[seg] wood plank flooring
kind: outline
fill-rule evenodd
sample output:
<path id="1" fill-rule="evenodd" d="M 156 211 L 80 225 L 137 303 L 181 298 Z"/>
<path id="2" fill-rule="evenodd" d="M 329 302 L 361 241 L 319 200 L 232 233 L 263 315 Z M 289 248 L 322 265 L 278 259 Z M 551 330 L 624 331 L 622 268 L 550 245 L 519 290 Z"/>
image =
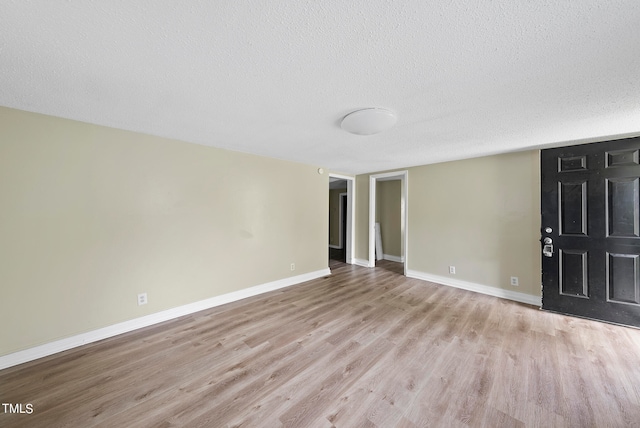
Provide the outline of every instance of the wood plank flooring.
<path id="1" fill-rule="evenodd" d="M 7 414 L 0 406 L 0 426 L 5 427 L 369 427 L 640 427 L 640 330 L 543 312 L 531 306 L 404 277 L 387 268 L 368 269 L 331 261 L 332 276 L 236 302 L 18 366 L 0 371 L 0 402 L 33 404 L 33 414 Z"/>

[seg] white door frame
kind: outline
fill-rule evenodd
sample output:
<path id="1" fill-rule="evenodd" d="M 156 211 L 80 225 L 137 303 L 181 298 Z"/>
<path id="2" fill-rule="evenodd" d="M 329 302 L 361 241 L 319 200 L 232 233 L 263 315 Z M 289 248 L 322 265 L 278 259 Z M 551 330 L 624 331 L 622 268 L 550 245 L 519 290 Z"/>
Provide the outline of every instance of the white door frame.
<path id="1" fill-rule="evenodd" d="M 329 177 L 344 180 L 347 182 L 347 214 L 346 225 L 347 229 L 346 234 L 346 243 L 342 243 L 346 254 L 345 257 L 347 264 L 352 264 L 354 260 L 354 249 L 355 235 L 354 237 L 355 229 L 355 211 L 354 207 L 355 195 L 355 177 L 338 174 L 328 173 Z"/>
<path id="2" fill-rule="evenodd" d="M 376 206 L 376 184 L 378 180 L 384 181 L 397 179 L 401 180 L 401 249 L 402 253 L 401 256 L 404 260 L 404 271 L 405 277 L 407 272 L 408 254 L 408 170 L 370 175 L 369 188 L 369 254 L 368 267 L 375 267 L 375 228 Z"/>
<path id="3" fill-rule="evenodd" d="M 339 249 L 344 249 L 346 252 L 346 242 L 343 242 L 343 224 L 346 220 L 343 214 L 344 207 L 343 200 L 343 196 L 346 196 L 348 200 L 348 192 L 343 192 L 339 194 Z M 348 213 L 346 215 L 348 218 Z M 347 203 L 348 206 L 348 201 Z"/>

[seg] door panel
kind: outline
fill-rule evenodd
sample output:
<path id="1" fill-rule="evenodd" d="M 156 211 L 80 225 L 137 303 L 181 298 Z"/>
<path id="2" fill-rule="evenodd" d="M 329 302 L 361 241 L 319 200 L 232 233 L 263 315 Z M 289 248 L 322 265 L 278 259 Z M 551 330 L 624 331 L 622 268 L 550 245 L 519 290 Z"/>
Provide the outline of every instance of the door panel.
<path id="1" fill-rule="evenodd" d="M 608 225 L 608 236 L 617 237 L 626 237 L 635 238 L 639 237 L 639 217 L 638 202 L 639 186 L 637 177 L 619 178 L 607 179 L 607 216 L 609 220 Z"/>
<path id="2" fill-rule="evenodd" d="M 607 295 L 609 301 L 619 303 L 640 304 L 639 294 L 640 296 L 640 280 L 639 276 L 640 272 L 640 257 L 636 254 L 616 254 L 608 253 L 607 278 Z"/>
<path id="3" fill-rule="evenodd" d="M 542 207 L 543 275 L 543 309 L 622 324 L 640 327 L 640 137 L 627 139 L 545 150 L 541 151 Z"/>
<path id="4" fill-rule="evenodd" d="M 581 250 L 565 250 L 559 249 L 560 269 L 561 271 L 559 276 L 560 284 L 560 293 L 568 296 L 588 298 L 589 294 L 588 289 L 588 252 Z"/>
<path id="5" fill-rule="evenodd" d="M 559 183 L 560 217 L 560 233 L 563 235 L 587 235 L 587 181 L 579 181 L 577 182 L 571 182 Z"/>

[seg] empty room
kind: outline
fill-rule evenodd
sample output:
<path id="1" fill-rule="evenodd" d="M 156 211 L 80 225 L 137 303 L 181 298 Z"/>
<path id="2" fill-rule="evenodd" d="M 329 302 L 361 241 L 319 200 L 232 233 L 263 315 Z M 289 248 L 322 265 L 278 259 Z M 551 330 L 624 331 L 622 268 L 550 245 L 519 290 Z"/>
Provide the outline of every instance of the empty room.
<path id="1" fill-rule="evenodd" d="M 132 0 L 127 2 L 2 0 L 0 10 L 0 427 L 638 427 L 640 416 L 640 76 L 640 2 L 629 0 L 541 1 L 265 1 L 229 2 Z"/>

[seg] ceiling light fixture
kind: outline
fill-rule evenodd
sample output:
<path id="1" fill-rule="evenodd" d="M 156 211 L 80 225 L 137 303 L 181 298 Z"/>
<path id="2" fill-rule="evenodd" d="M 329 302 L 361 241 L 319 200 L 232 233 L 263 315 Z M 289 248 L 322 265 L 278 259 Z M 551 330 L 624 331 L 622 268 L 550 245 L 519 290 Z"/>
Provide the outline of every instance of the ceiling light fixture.
<path id="1" fill-rule="evenodd" d="M 341 124 L 342 129 L 348 132 L 359 135 L 371 135 L 376 134 L 391 128 L 397 122 L 397 116 L 391 111 L 380 108 L 367 108 L 352 112 L 344 117 Z"/>

